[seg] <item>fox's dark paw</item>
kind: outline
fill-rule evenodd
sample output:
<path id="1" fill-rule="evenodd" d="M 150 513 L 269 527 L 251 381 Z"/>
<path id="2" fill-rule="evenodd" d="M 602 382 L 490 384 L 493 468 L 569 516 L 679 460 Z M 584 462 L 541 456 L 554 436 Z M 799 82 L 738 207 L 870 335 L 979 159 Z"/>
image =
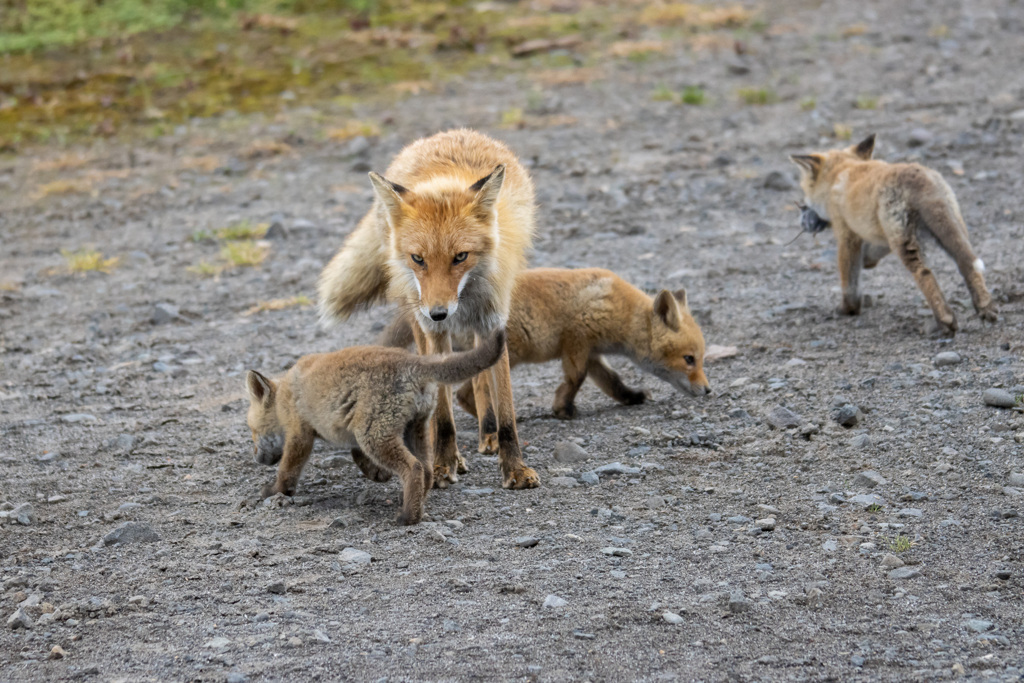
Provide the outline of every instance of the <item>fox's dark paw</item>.
<path id="1" fill-rule="evenodd" d="M 565 405 L 559 405 L 553 406 L 553 412 L 556 418 L 564 420 L 570 420 L 575 418 L 578 413 L 574 404 L 570 403 Z"/>
<path id="2" fill-rule="evenodd" d="M 998 314 L 993 304 L 986 307 L 978 309 L 978 316 L 985 322 L 996 323 L 998 319 Z"/>
<path id="3" fill-rule="evenodd" d="M 628 389 L 621 394 L 620 399 L 621 403 L 625 405 L 639 405 L 644 403 L 647 398 L 646 392 L 639 390 L 632 390 Z"/>
<path id="4" fill-rule="evenodd" d="M 838 306 L 836 310 L 840 315 L 853 316 L 859 315 L 861 311 L 861 302 L 859 298 L 856 302 L 850 301 L 844 301 Z"/>

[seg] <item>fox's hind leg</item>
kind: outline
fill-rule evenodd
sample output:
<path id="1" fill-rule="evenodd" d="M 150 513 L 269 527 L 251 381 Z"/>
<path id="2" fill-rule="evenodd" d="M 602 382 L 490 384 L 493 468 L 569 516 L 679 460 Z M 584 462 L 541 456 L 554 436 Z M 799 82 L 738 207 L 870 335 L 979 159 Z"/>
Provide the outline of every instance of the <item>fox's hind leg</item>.
<path id="1" fill-rule="evenodd" d="M 620 375 L 611 369 L 603 357 L 597 354 L 593 354 L 588 358 L 587 373 L 590 378 L 604 393 L 620 403 L 626 405 L 638 405 L 643 403 L 647 397 L 642 390 L 632 389 L 623 382 Z"/>
<path id="2" fill-rule="evenodd" d="M 425 465 L 405 445 L 402 438 L 397 435 L 379 440 L 371 439 L 360 439 L 360 446 L 365 449 L 368 455 L 382 465 L 398 474 L 403 486 L 403 507 L 397 521 L 402 525 L 410 525 L 418 523 L 422 517 L 426 495 L 425 482 L 427 481 Z"/>
<path id="3" fill-rule="evenodd" d="M 911 233 L 902 236 L 896 246 L 896 251 L 904 264 L 912 274 L 930 306 L 934 316 L 943 333 L 953 335 L 957 329 L 957 323 L 955 315 L 948 305 L 938 285 L 936 278 L 925 262 L 921 251 L 919 239 L 916 234 Z"/>
<path id="4" fill-rule="evenodd" d="M 557 388 L 553 406 L 554 414 L 557 418 L 567 420 L 572 419 L 576 416 L 575 397 L 587 377 L 589 349 L 584 348 L 576 348 L 563 355 L 562 360 L 563 374 L 564 378 L 562 384 Z"/>
<path id="5" fill-rule="evenodd" d="M 289 496 L 294 495 L 301 472 L 313 449 L 316 434 L 310 429 L 304 427 L 301 432 L 296 434 L 292 433 L 287 434 L 284 447 L 283 455 L 279 464 L 275 482 L 263 487 L 261 495 L 265 498 L 279 493 Z"/>
<path id="6" fill-rule="evenodd" d="M 357 447 L 352 447 L 351 452 L 354 461 L 366 478 L 376 482 L 388 482 L 393 474 L 389 471 L 380 467 L 363 453 L 363 451 Z"/>
<path id="7" fill-rule="evenodd" d="M 494 409 L 494 405 L 491 399 L 490 378 L 489 372 L 483 372 L 471 381 L 479 433 L 478 452 L 482 454 L 493 454 L 499 451 L 497 422 Z"/>
<path id="8" fill-rule="evenodd" d="M 433 455 L 429 435 L 429 424 L 430 420 L 429 416 L 417 416 L 406 426 L 405 441 L 407 447 L 424 466 L 424 477 L 425 497 L 433 486 Z"/>

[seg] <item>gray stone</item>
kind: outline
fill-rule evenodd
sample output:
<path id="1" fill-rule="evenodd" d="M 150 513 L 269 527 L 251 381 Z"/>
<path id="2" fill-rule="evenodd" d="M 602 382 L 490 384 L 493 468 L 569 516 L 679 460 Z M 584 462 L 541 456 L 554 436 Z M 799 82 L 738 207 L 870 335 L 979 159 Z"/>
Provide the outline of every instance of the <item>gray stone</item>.
<path id="1" fill-rule="evenodd" d="M 854 484 L 866 488 L 873 488 L 877 486 L 882 486 L 888 483 L 877 471 L 871 470 L 867 470 L 858 474 Z"/>
<path id="2" fill-rule="evenodd" d="M 896 569 L 904 566 L 905 562 L 894 554 L 888 553 L 882 558 L 881 566 L 886 569 Z"/>
<path id="3" fill-rule="evenodd" d="M 1015 487 L 1024 487 L 1024 473 L 1015 472 L 1011 472 L 1008 478 L 1008 485 Z"/>
<path id="4" fill-rule="evenodd" d="M 480 496 L 490 495 L 494 493 L 494 488 L 472 488 L 468 487 L 461 489 L 462 493 L 467 495 Z"/>
<path id="5" fill-rule="evenodd" d="M 97 417 L 91 414 L 83 413 L 72 413 L 61 416 L 60 420 L 65 423 L 71 423 L 71 424 L 83 422 L 94 422 L 98 421 Z"/>
<path id="6" fill-rule="evenodd" d="M 35 520 L 34 510 L 31 504 L 26 502 L 18 505 L 7 513 L 7 518 L 24 526 L 30 526 Z"/>
<path id="7" fill-rule="evenodd" d="M 666 611 L 662 613 L 662 617 L 667 623 L 671 624 L 676 625 L 684 623 L 685 619 L 678 614 L 670 611 Z"/>
<path id="8" fill-rule="evenodd" d="M 928 145 L 933 141 L 934 137 L 933 133 L 927 129 L 919 127 L 912 130 L 909 134 L 907 140 L 908 147 L 918 147 Z"/>
<path id="9" fill-rule="evenodd" d="M 934 356 L 933 363 L 936 367 L 942 367 L 956 365 L 962 362 L 962 358 L 957 352 L 951 351 L 944 351 L 946 352 L 941 352 Z"/>
<path id="10" fill-rule="evenodd" d="M 854 666 L 859 668 L 864 666 L 865 662 L 865 658 L 861 656 L 857 655 L 853 655 L 850 659 L 850 663 Z"/>
<path id="11" fill-rule="evenodd" d="M 338 556 L 338 561 L 344 564 L 369 564 L 372 560 L 372 556 L 368 553 L 359 549 L 351 547 L 347 547 L 340 552 Z"/>
<path id="12" fill-rule="evenodd" d="M 150 322 L 155 325 L 165 324 L 174 321 L 180 317 L 180 313 L 178 307 L 169 303 L 159 303 L 154 306 L 150 319 Z"/>
<path id="13" fill-rule="evenodd" d="M 555 445 L 553 454 L 554 460 L 561 463 L 570 464 L 586 461 L 590 457 L 584 449 L 576 443 L 569 441 L 560 441 Z"/>
<path id="14" fill-rule="evenodd" d="M 114 449 L 124 453 L 130 453 L 134 447 L 135 442 L 135 438 L 132 434 L 122 433 L 117 436 L 113 441 L 112 445 Z"/>
<path id="15" fill-rule="evenodd" d="M 275 220 L 269 225 L 264 237 L 269 240 L 285 240 L 288 236 L 287 231 L 281 221 Z"/>
<path id="16" fill-rule="evenodd" d="M 580 475 L 580 481 L 586 484 L 591 485 L 598 485 L 600 481 L 599 476 L 595 471 L 589 471 L 591 472 L 586 472 Z"/>
<path id="17" fill-rule="evenodd" d="M 227 675 L 226 683 L 248 683 L 249 679 L 244 673 L 238 672 L 232 672 Z"/>
<path id="18" fill-rule="evenodd" d="M 858 434 L 851 439 L 851 446 L 861 449 L 865 449 L 870 447 L 872 443 L 870 437 L 866 434 Z"/>
<path id="19" fill-rule="evenodd" d="M 515 539 L 514 544 L 519 547 L 524 548 L 530 548 L 534 547 L 538 545 L 541 539 L 535 537 L 529 536 L 523 536 Z"/>
<path id="20" fill-rule="evenodd" d="M 833 419 L 839 424 L 844 427 L 851 428 L 859 423 L 861 416 L 861 412 L 858 407 L 852 404 L 846 404 L 839 408 L 833 415 Z"/>
<path id="21" fill-rule="evenodd" d="M 577 486 L 578 484 L 577 480 L 572 477 L 564 476 L 560 476 L 558 477 L 554 477 L 548 480 L 548 485 L 554 487 L 572 488 Z"/>
<path id="22" fill-rule="evenodd" d="M 546 595 L 543 605 L 543 608 L 554 609 L 560 608 L 568 604 L 566 600 L 553 594 Z"/>
<path id="23" fill-rule="evenodd" d="M 266 589 L 268 593 L 281 595 L 285 593 L 287 589 L 285 582 L 279 580 L 269 583 Z M 259 619 L 259 615 L 257 615 L 257 622 Z"/>
<path id="24" fill-rule="evenodd" d="M 641 468 L 625 466 L 620 462 L 613 462 L 601 466 L 594 469 L 593 472 L 599 475 L 614 475 L 637 474 L 641 472 Z"/>
<path id="25" fill-rule="evenodd" d="M 782 406 L 777 406 L 767 415 L 766 419 L 770 426 L 776 429 L 783 430 L 798 427 L 802 420 L 801 416 Z"/>
<path id="26" fill-rule="evenodd" d="M 343 468 L 353 463 L 352 459 L 350 457 L 339 455 L 329 456 L 321 460 L 318 465 L 322 469 L 332 469 Z"/>
<path id="27" fill-rule="evenodd" d="M 1010 392 L 997 388 L 991 388 L 983 391 L 983 400 L 986 405 L 999 408 L 1013 408 L 1016 404 L 1016 398 Z"/>
<path id="28" fill-rule="evenodd" d="M 919 518 L 923 516 L 923 513 L 921 509 L 913 508 L 903 508 L 896 512 L 897 517 L 910 518 Z"/>
<path id="29" fill-rule="evenodd" d="M 888 578 L 896 580 L 911 579 L 921 576 L 921 573 L 912 567 L 908 567 L 904 566 L 904 567 L 895 568 L 888 573 Z"/>
<path id="30" fill-rule="evenodd" d="M 849 502 L 866 508 L 876 505 L 882 507 L 886 505 L 885 500 L 876 494 L 860 494 L 850 498 Z"/>
<path id="31" fill-rule="evenodd" d="M 222 649 L 231 644 L 231 640 L 223 636 L 219 636 L 207 641 L 204 645 L 205 648 L 216 649 Z"/>
<path id="32" fill-rule="evenodd" d="M 732 524 L 739 525 L 748 523 L 752 521 L 751 518 L 741 515 L 738 515 L 727 518 L 727 523 Z"/>
<path id="33" fill-rule="evenodd" d="M 765 177 L 763 185 L 765 188 L 780 191 L 787 191 L 795 188 L 796 184 L 790 175 L 781 171 L 775 170 L 768 173 Z"/>
<path id="34" fill-rule="evenodd" d="M 25 629 L 31 629 L 34 623 L 30 616 L 23 608 L 19 607 L 14 613 L 9 616 L 6 622 L 8 628 L 12 630 Z"/>
<path id="35" fill-rule="evenodd" d="M 994 626 L 993 622 L 980 619 L 971 619 L 966 622 L 966 627 L 970 630 L 979 633 L 981 633 L 992 630 Z"/>
<path id="36" fill-rule="evenodd" d="M 618 557 L 627 557 L 633 555 L 632 551 L 626 548 L 616 547 L 606 547 L 602 549 L 602 553 L 606 555 Z"/>
<path id="37" fill-rule="evenodd" d="M 729 593 L 728 606 L 729 610 L 734 613 L 738 613 L 748 611 L 751 607 L 751 603 L 745 596 L 741 590 L 735 590 Z"/>
<path id="38" fill-rule="evenodd" d="M 763 518 L 756 521 L 757 526 L 763 531 L 771 531 L 775 529 L 776 523 L 776 519 L 771 517 Z"/>
<path id="39" fill-rule="evenodd" d="M 157 542 L 161 540 L 159 535 L 148 523 L 130 521 L 132 522 L 125 522 L 103 537 L 103 544 L 107 546 L 114 545 L 124 545 L 138 543 L 146 543 Z"/>

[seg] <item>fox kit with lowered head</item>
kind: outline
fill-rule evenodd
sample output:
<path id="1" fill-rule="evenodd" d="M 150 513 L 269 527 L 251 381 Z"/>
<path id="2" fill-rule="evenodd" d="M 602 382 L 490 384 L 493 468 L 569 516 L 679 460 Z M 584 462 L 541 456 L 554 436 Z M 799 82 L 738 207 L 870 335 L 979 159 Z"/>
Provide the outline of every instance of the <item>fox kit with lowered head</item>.
<path id="1" fill-rule="evenodd" d="M 319 285 L 319 305 L 323 320 L 343 320 L 359 308 L 391 297 L 413 314 L 416 345 L 420 353 L 450 352 L 452 334 L 474 334 L 477 342 L 508 320 L 514 278 L 525 265 L 525 250 L 531 245 L 534 228 L 534 194 L 531 180 L 514 155 L 506 146 L 472 130 L 455 130 L 419 140 L 401 151 L 383 176 L 370 174 L 376 198 L 373 206 L 322 273 Z M 530 488 L 539 485 L 537 473 L 523 463 L 517 433 L 507 352 L 477 383 L 492 396 L 498 428 L 499 456 L 504 488 Z M 466 466 L 456 447 L 451 388 L 441 387 L 432 427 L 435 458 L 435 485 L 443 487 L 456 480 Z"/>
<path id="2" fill-rule="evenodd" d="M 572 419 L 576 413 L 574 398 L 588 376 L 606 394 L 623 405 L 643 404 L 645 393 L 627 386 L 602 355 L 624 355 L 645 371 L 694 396 L 703 396 L 711 391 L 703 370 L 704 338 L 687 305 L 686 292 L 662 290 L 653 298 L 605 269 L 556 269 L 542 268 L 523 271 L 516 279 L 507 331 L 510 366 L 561 360 L 564 380 L 556 391 L 552 412 L 561 419 Z M 456 394 L 461 407 L 479 419 L 481 453 L 495 452 L 497 424 L 487 394 L 467 381 Z M 404 347 L 411 343 L 411 325 L 407 316 L 397 318 L 389 327 L 381 342 Z"/>
<path id="3" fill-rule="evenodd" d="M 975 308 L 983 320 L 995 322 L 997 314 L 983 277 L 984 264 L 974 253 L 968 239 L 967 229 L 953 191 L 939 173 L 918 164 L 890 163 L 872 159 L 875 137 L 871 135 L 860 143 L 841 150 L 790 156 L 801 169 L 801 184 L 809 208 L 831 223 L 838 245 L 838 262 L 842 292 L 841 313 L 853 315 L 859 313 L 861 305 L 859 278 L 862 267 L 871 269 L 890 251 L 895 251 L 915 279 L 943 332 L 956 333 L 957 322 L 925 260 L 921 238 L 930 233 L 954 260 L 970 292 Z"/>
<path id="4" fill-rule="evenodd" d="M 279 381 L 270 380 L 254 370 L 247 373 L 247 387 L 251 404 L 246 418 L 253 437 L 256 462 L 267 465 L 279 464 L 275 482 L 265 487 L 262 495 L 293 495 L 301 472 L 318 437 L 337 445 L 350 445 L 355 462 L 371 480 L 385 481 L 396 472 L 403 486 L 403 508 L 398 520 L 400 524 L 416 524 L 421 520 L 426 494 L 433 484 L 432 451 L 425 435 L 434 404 L 435 384 L 452 384 L 467 380 L 494 364 L 505 350 L 505 331 L 500 328 L 474 350 L 447 356 L 416 356 L 402 349 L 375 347 L 353 347 L 330 353 L 303 356 Z"/>

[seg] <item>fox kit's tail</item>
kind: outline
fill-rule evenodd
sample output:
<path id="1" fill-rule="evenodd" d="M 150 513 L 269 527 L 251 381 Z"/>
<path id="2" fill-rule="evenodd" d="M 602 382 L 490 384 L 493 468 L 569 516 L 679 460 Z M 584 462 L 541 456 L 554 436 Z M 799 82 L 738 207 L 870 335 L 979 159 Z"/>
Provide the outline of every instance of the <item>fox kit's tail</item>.
<path id="1" fill-rule="evenodd" d="M 445 356 L 418 356 L 418 366 L 423 377 L 429 380 L 445 384 L 455 384 L 470 379 L 496 363 L 504 351 L 506 344 L 506 332 L 504 328 L 499 328 L 479 346 L 469 351 L 455 353 Z"/>
<path id="2" fill-rule="evenodd" d="M 344 245 L 323 270 L 318 283 L 319 308 L 321 323 L 342 322 L 359 309 L 384 301 L 388 285 L 386 262 L 385 241 L 381 232 L 378 212 L 371 210 L 362 220 L 346 241 Z"/>

